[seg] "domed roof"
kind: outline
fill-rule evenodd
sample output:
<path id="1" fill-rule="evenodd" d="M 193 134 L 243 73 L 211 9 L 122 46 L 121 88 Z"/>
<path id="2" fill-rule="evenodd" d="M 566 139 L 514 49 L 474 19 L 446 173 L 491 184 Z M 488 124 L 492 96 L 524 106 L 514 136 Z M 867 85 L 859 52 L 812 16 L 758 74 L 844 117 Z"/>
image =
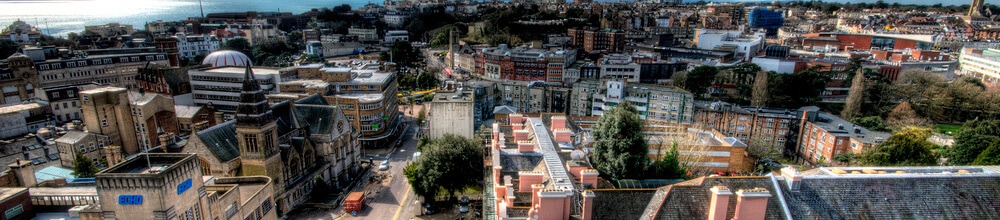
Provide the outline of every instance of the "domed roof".
<path id="1" fill-rule="evenodd" d="M 202 63 L 203 64 L 209 64 L 213 67 L 232 66 L 245 66 L 248 61 L 252 66 L 252 62 L 249 57 L 242 53 L 237 51 L 229 50 L 220 50 L 211 53 L 206 56 Z"/>

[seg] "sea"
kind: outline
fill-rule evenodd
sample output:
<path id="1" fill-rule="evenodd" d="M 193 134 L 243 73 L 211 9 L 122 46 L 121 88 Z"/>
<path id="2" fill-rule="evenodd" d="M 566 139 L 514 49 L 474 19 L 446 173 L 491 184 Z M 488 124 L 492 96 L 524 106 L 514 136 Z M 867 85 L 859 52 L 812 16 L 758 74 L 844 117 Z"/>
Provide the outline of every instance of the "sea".
<path id="1" fill-rule="evenodd" d="M 369 3 L 382 4 L 382 0 L 373 1 L 369 0 L 0 0 L 0 29 L 19 19 L 41 29 L 47 35 L 64 36 L 71 32 L 82 32 L 84 25 L 95 25 L 111 23 L 131 24 L 137 29 L 143 29 L 146 23 L 158 20 L 169 21 L 182 20 L 191 17 L 199 17 L 201 13 L 200 8 L 204 9 L 204 13 L 259 11 L 302 13 L 317 8 L 332 7 L 346 3 L 357 9 Z M 972 0 L 883 0 L 887 3 L 939 5 L 948 5 L 969 4 Z M 878 0 L 826 0 L 830 2 L 874 3 Z M 770 0 L 713 0 L 710 2 L 770 2 Z M 1000 0 L 987 0 L 986 4 L 1000 4 Z M 628 0 L 597 0 L 615 2 Z M 694 2 L 698 0 L 683 0 L 687 2 Z"/>

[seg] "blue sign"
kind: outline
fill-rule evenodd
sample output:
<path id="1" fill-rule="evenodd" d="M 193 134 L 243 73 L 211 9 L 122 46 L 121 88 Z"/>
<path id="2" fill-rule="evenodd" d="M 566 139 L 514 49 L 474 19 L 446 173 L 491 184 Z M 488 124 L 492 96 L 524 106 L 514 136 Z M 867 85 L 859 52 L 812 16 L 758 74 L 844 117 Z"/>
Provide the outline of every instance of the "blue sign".
<path id="1" fill-rule="evenodd" d="M 121 205 L 140 205 L 143 203 L 143 199 L 142 195 L 120 195 L 118 199 L 118 203 Z"/>
<path id="2" fill-rule="evenodd" d="M 185 192 L 192 187 L 192 179 L 188 178 L 190 179 L 188 179 L 181 183 L 177 186 L 177 194 L 179 195 Z"/>

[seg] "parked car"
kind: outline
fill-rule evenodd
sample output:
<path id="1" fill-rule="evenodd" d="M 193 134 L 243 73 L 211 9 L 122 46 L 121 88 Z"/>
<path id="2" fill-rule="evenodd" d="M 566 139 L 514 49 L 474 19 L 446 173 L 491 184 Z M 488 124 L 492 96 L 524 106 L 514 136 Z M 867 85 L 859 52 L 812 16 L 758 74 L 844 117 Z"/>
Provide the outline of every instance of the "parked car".
<path id="1" fill-rule="evenodd" d="M 462 196 L 459 203 L 459 210 L 461 213 L 465 213 L 469 212 L 470 208 L 470 202 L 468 197 L 466 196 Z"/>
<path id="2" fill-rule="evenodd" d="M 389 161 L 387 160 L 380 163 L 379 168 L 379 170 L 383 170 L 382 171 L 390 169 L 389 168 Z"/>
<path id="3" fill-rule="evenodd" d="M 429 203 L 425 203 L 424 206 L 424 215 L 429 215 L 434 214 L 434 210 L 432 205 Z"/>

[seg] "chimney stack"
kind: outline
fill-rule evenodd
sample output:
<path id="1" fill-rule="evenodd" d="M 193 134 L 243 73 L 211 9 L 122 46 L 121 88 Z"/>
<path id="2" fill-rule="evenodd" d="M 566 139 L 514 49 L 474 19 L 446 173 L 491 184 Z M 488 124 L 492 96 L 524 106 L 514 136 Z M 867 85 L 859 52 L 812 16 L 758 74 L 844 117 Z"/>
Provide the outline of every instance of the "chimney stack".
<path id="1" fill-rule="evenodd" d="M 523 153 L 534 152 L 535 150 L 535 145 L 533 141 L 518 141 L 518 152 Z"/>
<path id="2" fill-rule="evenodd" d="M 593 218 L 593 198 L 596 197 L 595 193 L 590 190 L 586 190 L 582 192 L 583 201 L 582 214 L 582 220 L 592 220 Z"/>
<path id="3" fill-rule="evenodd" d="M 802 180 L 802 176 L 797 173 L 797 167 L 789 166 L 781 169 L 781 175 L 785 180 L 788 186 L 790 191 L 795 192 L 799 192 L 799 186 L 801 185 L 800 181 Z"/>
<path id="4" fill-rule="evenodd" d="M 765 218 L 768 200 L 771 195 L 768 190 L 761 188 L 755 188 L 753 189 L 737 191 L 738 200 L 737 202 L 733 220 L 762 220 Z"/>
<path id="5" fill-rule="evenodd" d="M 588 185 L 592 188 L 597 188 L 597 186 L 599 178 L 599 171 L 595 169 L 586 169 L 581 171 L 580 172 L 581 184 L 584 185 Z"/>
<path id="6" fill-rule="evenodd" d="M 18 159 L 14 163 L 9 165 L 10 170 L 16 176 L 18 187 L 35 187 L 37 184 L 34 167 L 30 160 L 22 160 Z"/>
<path id="7" fill-rule="evenodd" d="M 727 214 L 728 209 L 729 199 L 732 193 L 727 187 L 723 186 L 716 186 L 710 189 L 711 193 L 712 192 L 711 196 L 710 207 L 708 215 L 708 220 L 726 220 Z"/>
<path id="8" fill-rule="evenodd" d="M 513 131 L 515 140 L 514 141 L 518 142 L 523 141 L 528 141 L 529 131 L 525 130 L 515 130 Z"/>

